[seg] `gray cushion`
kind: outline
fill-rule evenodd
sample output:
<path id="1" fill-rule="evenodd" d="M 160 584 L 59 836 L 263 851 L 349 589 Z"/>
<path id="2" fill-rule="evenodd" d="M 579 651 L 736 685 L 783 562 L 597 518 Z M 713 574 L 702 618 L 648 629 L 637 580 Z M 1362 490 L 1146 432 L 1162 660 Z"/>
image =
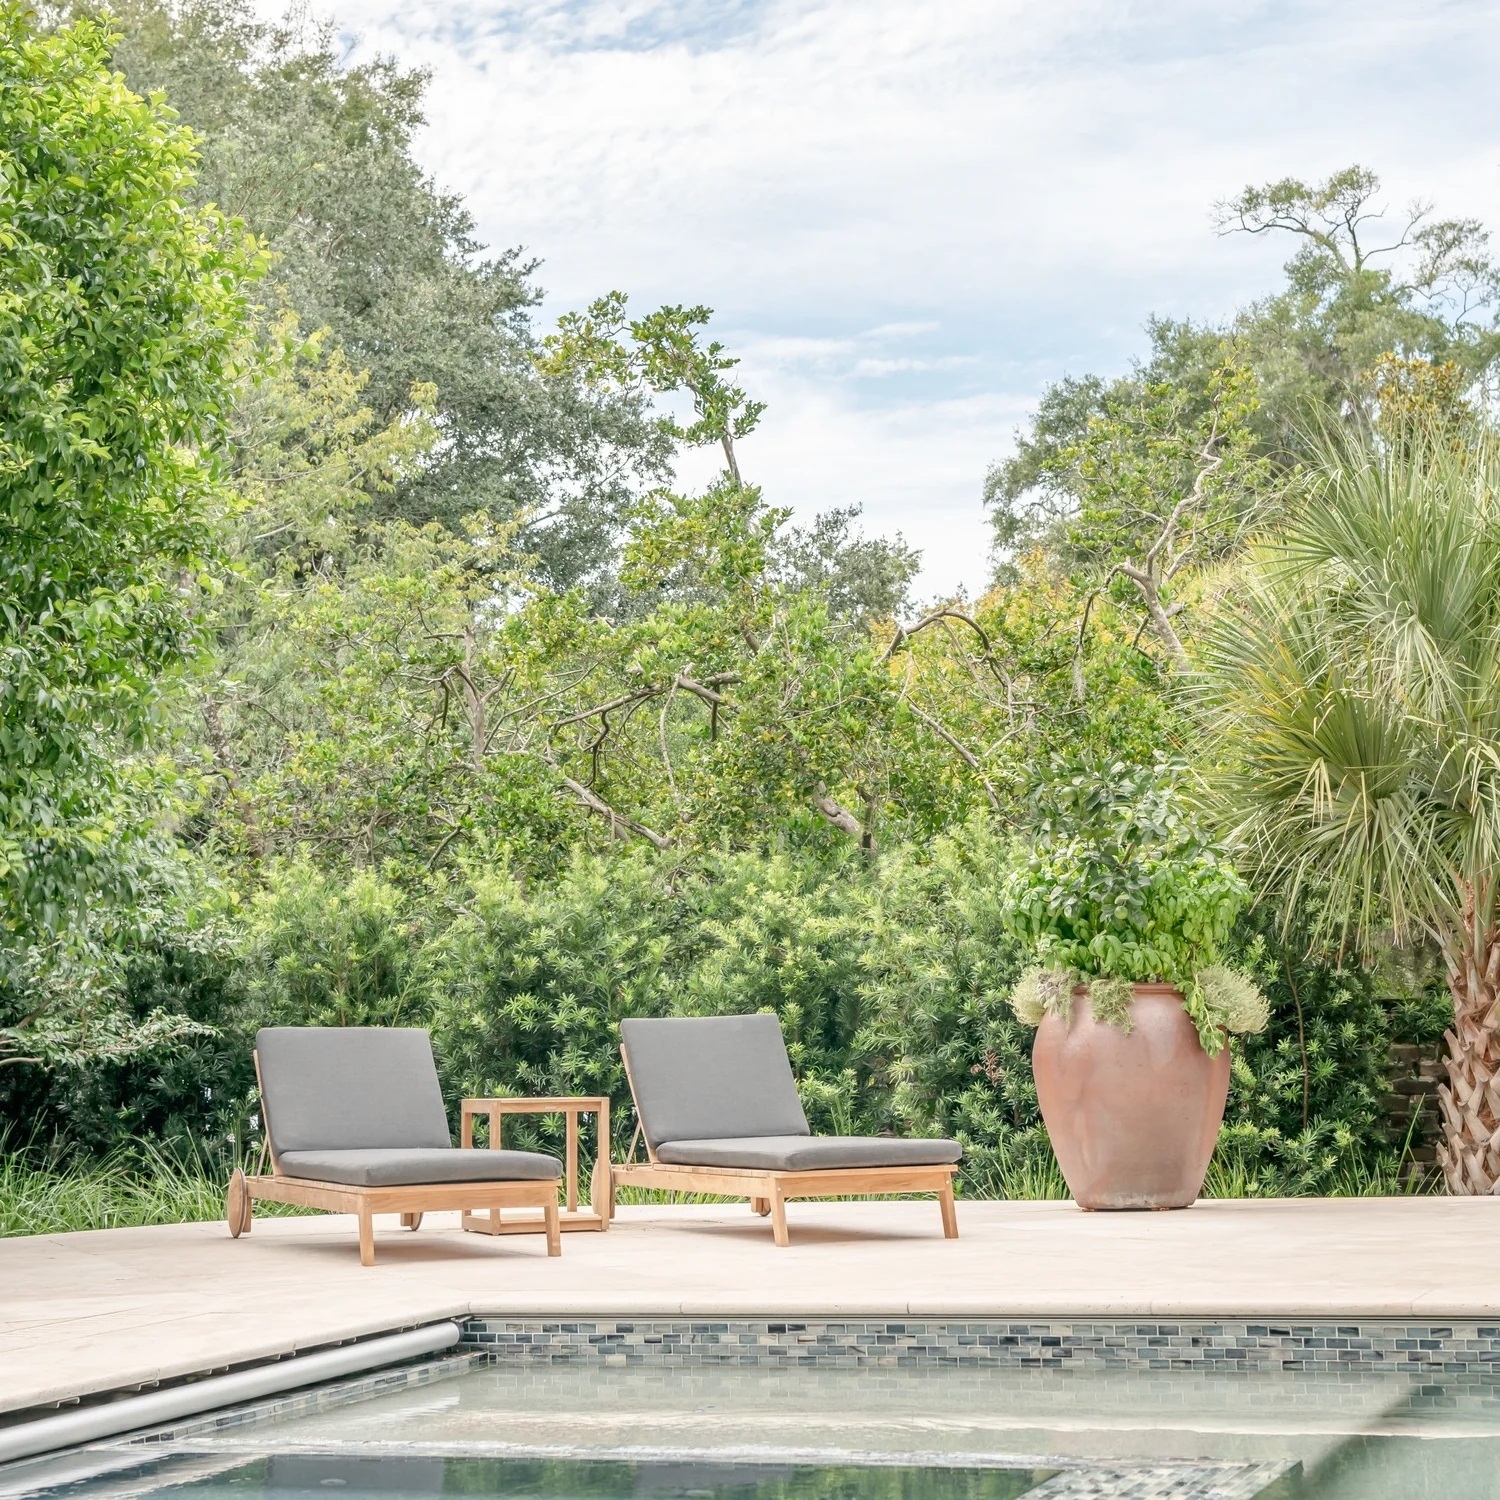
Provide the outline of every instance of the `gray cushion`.
<path id="1" fill-rule="evenodd" d="M 654 1146 L 659 1161 L 672 1164 L 760 1169 L 797 1172 L 839 1168 L 918 1166 L 950 1164 L 959 1160 L 962 1147 L 952 1140 L 919 1138 L 897 1139 L 878 1137 L 814 1137 L 782 1135 L 737 1139 L 674 1140 Z"/>
<path id="2" fill-rule="evenodd" d="M 769 1014 L 715 1017 L 623 1020 L 620 1029 L 637 1109 L 648 1143 L 656 1150 L 660 1142 L 767 1136 L 809 1136 L 809 1128 L 798 1096 L 778 1018 Z"/>
<path id="3" fill-rule="evenodd" d="M 278 1157 L 283 1176 L 368 1187 L 459 1182 L 491 1182 L 558 1179 L 563 1168 L 553 1156 L 524 1151 L 447 1148 L 417 1149 L 373 1149 L 287 1152 Z"/>
<path id="4" fill-rule="evenodd" d="M 256 1042 L 268 1129 L 276 1155 L 305 1151 L 396 1148 L 452 1149 L 452 1142 L 427 1031 L 416 1029 L 281 1027 L 260 1029 Z"/>

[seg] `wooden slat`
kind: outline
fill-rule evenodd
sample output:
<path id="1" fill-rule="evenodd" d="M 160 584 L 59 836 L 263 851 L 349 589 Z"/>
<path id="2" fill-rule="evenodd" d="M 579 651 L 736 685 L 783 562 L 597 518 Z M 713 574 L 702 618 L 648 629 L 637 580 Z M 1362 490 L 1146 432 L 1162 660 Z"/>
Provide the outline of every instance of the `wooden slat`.
<path id="1" fill-rule="evenodd" d="M 466 1098 L 461 1101 L 461 1113 L 470 1112 L 475 1114 L 504 1113 L 557 1112 L 598 1113 L 608 1106 L 608 1099 L 602 1096 L 542 1096 L 536 1097 L 499 1096 L 490 1099 Z"/>
<path id="2" fill-rule="evenodd" d="M 465 1212 L 462 1217 L 462 1228 L 472 1232 L 494 1235 L 536 1233 L 544 1227 L 544 1221 L 540 1217 L 501 1218 L 495 1213 L 485 1212 Z M 562 1232 L 600 1232 L 607 1228 L 607 1223 L 600 1215 L 590 1210 L 579 1210 L 573 1213 L 559 1211 L 559 1227 Z"/>
<path id="3" fill-rule="evenodd" d="M 394 1213 L 513 1207 L 543 1207 L 557 1205 L 556 1179 L 498 1182 L 417 1184 L 381 1187 L 362 1187 L 283 1177 L 250 1177 L 245 1180 L 253 1200 L 284 1203 L 336 1212 L 358 1212 L 363 1204 L 373 1213 Z"/>
<path id="4" fill-rule="evenodd" d="M 816 1171 L 777 1171 L 758 1169 L 705 1167 L 655 1162 L 613 1167 L 615 1186 L 649 1187 L 669 1191 L 708 1193 L 730 1197 L 772 1198 L 771 1185 L 776 1184 L 782 1199 L 925 1193 L 936 1193 L 950 1184 L 956 1168 L 950 1165 L 918 1167 L 851 1168 Z"/>

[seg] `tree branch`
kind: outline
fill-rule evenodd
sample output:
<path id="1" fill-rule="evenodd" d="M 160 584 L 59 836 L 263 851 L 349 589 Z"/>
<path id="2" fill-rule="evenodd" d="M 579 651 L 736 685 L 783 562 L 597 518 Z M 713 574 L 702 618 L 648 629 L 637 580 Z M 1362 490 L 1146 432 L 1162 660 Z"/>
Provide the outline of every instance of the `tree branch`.
<path id="1" fill-rule="evenodd" d="M 647 700 L 665 690 L 654 687 L 649 687 L 621 695 L 605 703 L 594 706 L 553 722 L 551 728 L 555 730 L 596 717 L 604 716 L 616 709 Z"/>
<path id="2" fill-rule="evenodd" d="M 991 642 L 987 634 L 972 617 L 963 612 L 949 608 L 944 608 L 933 612 L 909 627 L 896 623 L 895 633 L 880 660 L 882 665 L 889 661 L 902 644 L 923 630 L 945 619 L 956 619 L 969 626 L 978 636 L 982 644 L 983 658 L 988 660 L 992 652 Z"/>
<path id="3" fill-rule="evenodd" d="M 673 840 L 618 812 L 582 784 L 558 771 L 559 778 L 563 786 L 575 795 L 585 808 L 608 819 L 612 828 L 623 828 L 647 841 L 660 851 L 667 851 L 675 845 Z"/>
<path id="4" fill-rule="evenodd" d="M 1201 502 L 1208 479 L 1225 461 L 1217 451 L 1217 414 L 1200 455 L 1201 464 L 1191 490 L 1179 499 L 1168 514 L 1156 539 L 1146 553 L 1143 566 L 1126 561 L 1111 569 L 1111 576 L 1117 573 L 1133 582 L 1142 596 L 1153 629 L 1180 671 L 1190 670 L 1191 661 L 1171 621 L 1176 609 L 1167 609 L 1162 603 L 1160 595 L 1162 572 L 1160 565 L 1163 554 L 1171 545 L 1182 517 L 1188 510 Z M 1176 565 L 1170 563 L 1166 571 L 1169 578 Z"/>
<path id="5" fill-rule="evenodd" d="M 1135 583 L 1143 598 L 1153 629 L 1181 671 L 1188 671 L 1191 667 L 1191 661 L 1171 621 L 1171 617 L 1160 601 L 1156 580 L 1146 573 L 1130 564 L 1121 564 L 1111 571 L 1120 573 Z"/>
<path id="6" fill-rule="evenodd" d="M 997 813 L 1001 811 L 1001 803 L 991 783 L 985 775 L 978 757 L 961 743 L 940 723 L 925 713 L 915 704 L 908 701 L 908 705 L 915 716 L 950 746 L 977 775 L 983 786 L 993 810 Z"/>
<path id="7" fill-rule="evenodd" d="M 694 679 L 682 674 L 675 675 L 671 686 L 685 691 L 696 696 L 713 707 L 734 706 L 722 695 L 708 684 L 725 685 L 740 681 L 739 673 L 722 673 L 710 678 L 705 682 Z"/>
<path id="8" fill-rule="evenodd" d="M 866 830 L 860 819 L 830 796 L 825 784 L 819 782 L 811 795 L 812 806 L 831 824 L 855 839 L 863 839 Z"/>
<path id="9" fill-rule="evenodd" d="M 1087 627 L 1093 605 L 1100 591 L 1096 589 L 1089 594 L 1080 621 L 1071 662 L 1073 685 L 1076 699 L 1081 704 L 1086 700 L 1086 681 L 1083 669 L 1082 659 Z"/>

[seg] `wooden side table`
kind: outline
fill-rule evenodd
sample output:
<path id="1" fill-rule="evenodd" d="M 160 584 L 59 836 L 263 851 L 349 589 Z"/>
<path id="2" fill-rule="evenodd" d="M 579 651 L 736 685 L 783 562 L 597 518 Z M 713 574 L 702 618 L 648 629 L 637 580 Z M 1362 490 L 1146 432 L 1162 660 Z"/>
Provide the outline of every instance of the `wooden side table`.
<path id="1" fill-rule="evenodd" d="M 488 1148 L 502 1148 L 502 1121 L 506 1115 L 535 1114 L 564 1114 L 566 1118 L 565 1156 L 566 1204 L 560 1215 L 560 1227 L 565 1231 L 608 1229 L 609 1213 L 610 1102 L 608 1096 L 561 1096 L 553 1097 L 464 1098 L 461 1102 L 460 1129 L 462 1147 L 472 1148 L 476 1118 L 488 1121 Z M 580 1209 L 578 1192 L 579 1174 L 579 1117 L 587 1113 L 598 1116 L 598 1152 L 591 1176 L 589 1207 Z M 463 1229 L 490 1234 L 537 1232 L 543 1221 L 533 1216 L 503 1219 L 500 1209 L 463 1212 Z"/>

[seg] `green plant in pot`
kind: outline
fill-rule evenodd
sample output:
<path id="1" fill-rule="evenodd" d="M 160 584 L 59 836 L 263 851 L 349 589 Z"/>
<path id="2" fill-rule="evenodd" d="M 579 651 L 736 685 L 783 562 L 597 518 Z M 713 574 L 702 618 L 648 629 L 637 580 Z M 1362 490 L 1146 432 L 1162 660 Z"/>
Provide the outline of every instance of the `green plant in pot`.
<path id="1" fill-rule="evenodd" d="M 1230 931 L 1249 897 L 1249 889 L 1218 848 L 1201 833 L 1184 805 L 1175 768 L 1164 763 L 1144 770 L 1118 764 L 1054 771 L 1036 792 L 1034 827 L 1003 878 L 1005 923 L 1033 960 L 1010 996 L 1018 1018 L 1039 1028 L 1032 1057 L 1039 1104 L 1062 1171 L 1077 1203 L 1088 1209 L 1188 1207 L 1198 1196 L 1222 1120 L 1230 1075 L 1229 1033 L 1263 1030 L 1267 1003 L 1253 982 L 1221 962 Z"/>

